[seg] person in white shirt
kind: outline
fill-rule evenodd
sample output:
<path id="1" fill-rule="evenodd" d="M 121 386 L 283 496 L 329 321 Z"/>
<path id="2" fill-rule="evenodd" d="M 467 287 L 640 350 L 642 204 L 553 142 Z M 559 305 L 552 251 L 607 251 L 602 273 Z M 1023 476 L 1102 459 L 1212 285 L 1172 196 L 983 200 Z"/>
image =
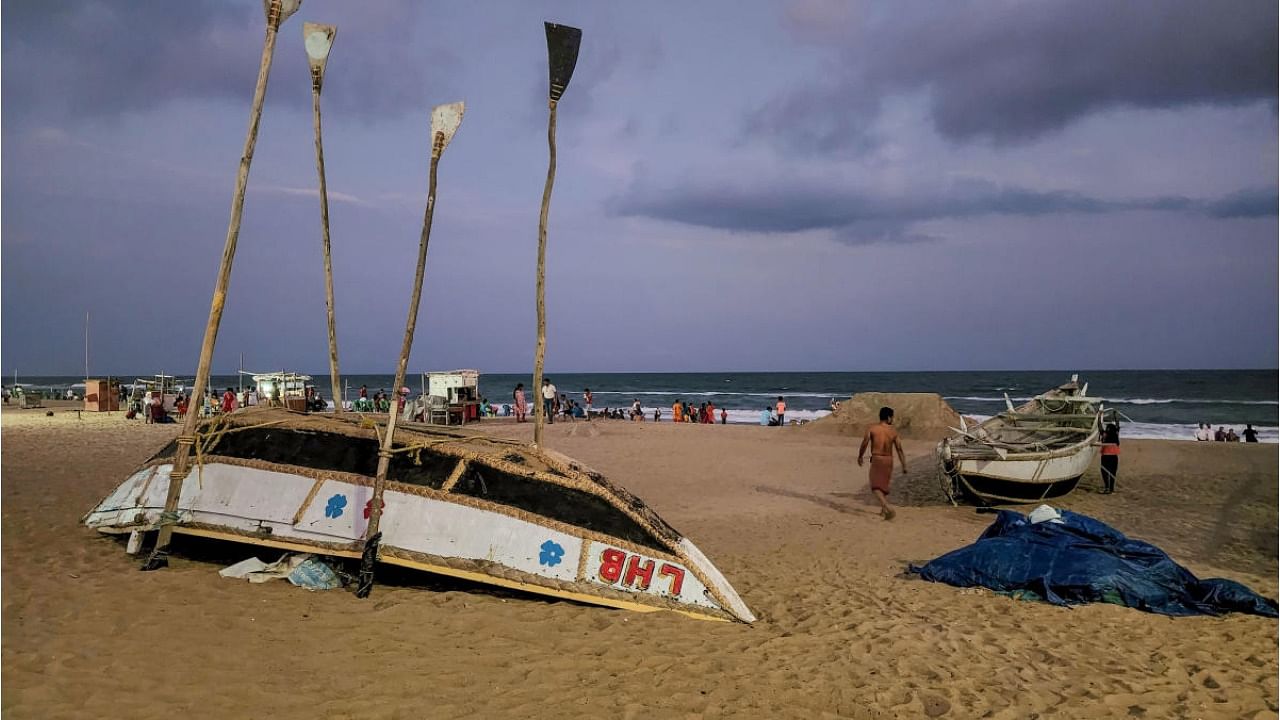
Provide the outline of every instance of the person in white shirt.
<path id="1" fill-rule="evenodd" d="M 554 415 L 553 411 L 556 398 L 557 389 L 549 378 L 544 378 L 542 388 L 542 394 L 544 414 L 549 424 L 553 423 Z"/>
<path id="2" fill-rule="evenodd" d="M 1211 438 L 1210 430 L 1208 425 L 1201 423 L 1196 432 L 1195 437 L 1197 441 L 1209 441 Z"/>

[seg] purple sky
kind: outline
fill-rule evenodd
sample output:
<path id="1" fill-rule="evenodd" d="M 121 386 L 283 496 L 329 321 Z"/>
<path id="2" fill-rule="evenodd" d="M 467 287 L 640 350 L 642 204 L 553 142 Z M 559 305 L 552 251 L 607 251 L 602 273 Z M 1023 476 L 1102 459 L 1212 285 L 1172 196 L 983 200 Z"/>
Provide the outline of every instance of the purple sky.
<path id="1" fill-rule="evenodd" d="M 547 161 L 545 19 L 584 29 L 577 72 L 559 107 L 559 162 L 548 249 L 549 371 L 878 370 L 1277 366 L 1277 12 L 1275 2 L 1140 1 L 1124 3 L 737 1 L 685 3 L 513 2 L 450 3 L 305 1 L 278 40 L 214 373 L 278 367 L 323 373 L 327 366 L 323 278 L 303 20 L 338 25 L 323 98 L 340 355 L 345 373 L 392 372 L 399 351 L 425 199 L 431 106 L 465 99 L 467 116 L 440 164 L 438 201 L 411 372 L 463 365 L 495 372 L 532 370 L 537 219 Z M 77 374 L 83 369 L 83 318 L 91 312 L 91 373 L 194 372 L 215 279 L 262 40 L 260 1 L 30 2 L 2 5 L 2 373 Z"/>

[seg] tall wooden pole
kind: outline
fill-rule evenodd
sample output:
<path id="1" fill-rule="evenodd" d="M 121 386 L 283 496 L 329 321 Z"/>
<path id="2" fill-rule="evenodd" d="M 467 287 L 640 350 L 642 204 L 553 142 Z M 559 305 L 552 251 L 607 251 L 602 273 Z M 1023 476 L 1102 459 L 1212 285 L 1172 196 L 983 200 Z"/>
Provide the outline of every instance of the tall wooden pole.
<path id="1" fill-rule="evenodd" d="M 400 390 L 404 385 L 408 359 L 411 352 L 420 300 L 436 196 L 438 164 L 443 151 L 458 128 L 464 112 L 464 104 L 459 102 L 434 107 L 432 114 L 432 150 L 429 169 L 429 187 L 421 235 L 413 289 L 409 305 L 407 322 L 393 387 L 393 394 L 388 415 L 388 422 L 379 456 L 373 496 L 370 502 L 369 522 L 365 535 L 365 548 L 359 573 L 356 595 L 362 598 L 369 596 L 373 582 L 373 566 L 376 561 L 384 492 L 399 411 Z"/>
<path id="2" fill-rule="evenodd" d="M 536 286 L 537 338 L 535 350 L 535 365 L 532 391 L 535 399 L 534 446 L 543 448 L 543 432 L 546 410 L 542 392 L 546 339 L 545 277 L 546 235 L 550 202 L 556 170 L 556 144 L 555 140 L 557 105 L 572 76 L 576 64 L 581 38 L 581 29 L 550 23 L 544 23 L 548 49 L 549 79 L 549 120 L 548 129 L 549 163 L 541 206 L 538 234 L 538 252 Z"/>
<path id="3" fill-rule="evenodd" d="M 237 176 L 224 248 L 200 355 L 192 401 L 193 408 L 199 408 L 209 379 L 213 351 L 221 319 L 237 244 L 249 171 L 252 161 L 277 34 L 280 24 L 296 11 L 302 0 L 263 0 L 266 19 L 266 33 L 251 110 L 249 125 Z M 178 438 L 173 469 L 171 473 L 164 511 L 155 548 L 141 569 L 154 570 L 168 566 L 168 550 L 172 534 L 172 525 L 176 520 L 177 506 L 184 480 L 188 473 L 190 452 L 195 440 L 195 432 L 200 412 L 192 411 L 187 413 L 181 433 Z"/>
<path id="4" fill-rule="evenodd" d="M 540 449 L 543 445 L 543 430 L 545 421 L 546 405 L 542 390 L 546 341 L 545 278 L 546 234 L 550 199 L 554 182 L 556 163 L 556 152 L 555 137 L 557 100 L 549 100 L 550 115 L 548 130 L 549 156 L 549 166 L 545 183 L 539 222 L 536 288 L 537 336 L 535 351 L 535 365 L 532 391 L 535 401 L 534 445 Z"/>
<path id="5" fill-rule="evenodd" d="M 342 413 L 340 394 L 341 387 L 337 344 L 334 297 L 326 180 L 322 143 L 320 100 L 327 58 L 336 34 L 336 26 L 306 23 L 303 28 L 305 45 L 311 72 L 316 161 L 319 183 L 323 255 L 325 281 L 331 384 L 331 396 L 334 400 L 334 415 Z"/>

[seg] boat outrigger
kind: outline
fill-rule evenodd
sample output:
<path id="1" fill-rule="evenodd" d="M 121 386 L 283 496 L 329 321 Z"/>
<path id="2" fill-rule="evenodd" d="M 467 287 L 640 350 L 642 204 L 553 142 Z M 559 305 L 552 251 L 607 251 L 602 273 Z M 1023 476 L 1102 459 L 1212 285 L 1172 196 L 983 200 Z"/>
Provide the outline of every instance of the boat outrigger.
<path id="1" fill-rule="evenodd" d="M 634 496 L 584 465 L 554 452 L 517 441 L 404 422 L 397 428 L 383 500 L 379 562 L 587 603 L 643 611 L 672 610 L 697 618 L 754 622 L 754 616 L 717 568 L 690 542 Z M 168 525 L 172 532 L 345 558 L 360 558 L 373 500 L 382 428 L 367 420 L 304 413 L 260 406 L 202 421 L 192 451 L 195 465 L 183 481 L 176 512 L 163 512 L 178 441 L 161 449 L 83 518 L 86 524 L 104 533 L 147 532 Z"/>
<path id="2" fill-rule="evenodd" d="M 1101 431 L 1109 410 L 1102 409 L 1102 399 L 1087 396 L 1088 385 L 1080 386 L 1074 374 L 1071 381 L 1040 395 L 1017 407 L 1005 396 L 1007 410 L 973 427 L 968 426 L 961 417 L 961 428 L 952 428 L 953 434 L 938 445 L 937 450 L 944 489 L 952 500 L 962 495 L 986 504 L 1030 503 L 1063 496 L 1071 492 L 1097 456 Z"/>

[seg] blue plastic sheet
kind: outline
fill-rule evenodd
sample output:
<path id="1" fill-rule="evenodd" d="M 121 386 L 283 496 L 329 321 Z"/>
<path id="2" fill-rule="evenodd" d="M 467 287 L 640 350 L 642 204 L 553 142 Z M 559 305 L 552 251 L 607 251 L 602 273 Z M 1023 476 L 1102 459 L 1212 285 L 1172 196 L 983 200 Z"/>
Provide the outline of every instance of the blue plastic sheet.
<path id="1" fill-rule="evenodd" d="M 1237 611 L 1277 618 L 1277 603 L 1234 581 L 1217 578 L 1200 580 L 1152 544 L 1132 539 L 1094 518 L 1063 510 L 1060 522 L 1033 523 L 1017 512 L 1002 510 L 975 543 L 937 558 L 921 567 L 909 567 L 924 579 L 960 587 L 983 587 L 1020 597 L 1036 597 L 1057 605 L 1107 602 L 1170 616 L 1213 615 Z"/>

